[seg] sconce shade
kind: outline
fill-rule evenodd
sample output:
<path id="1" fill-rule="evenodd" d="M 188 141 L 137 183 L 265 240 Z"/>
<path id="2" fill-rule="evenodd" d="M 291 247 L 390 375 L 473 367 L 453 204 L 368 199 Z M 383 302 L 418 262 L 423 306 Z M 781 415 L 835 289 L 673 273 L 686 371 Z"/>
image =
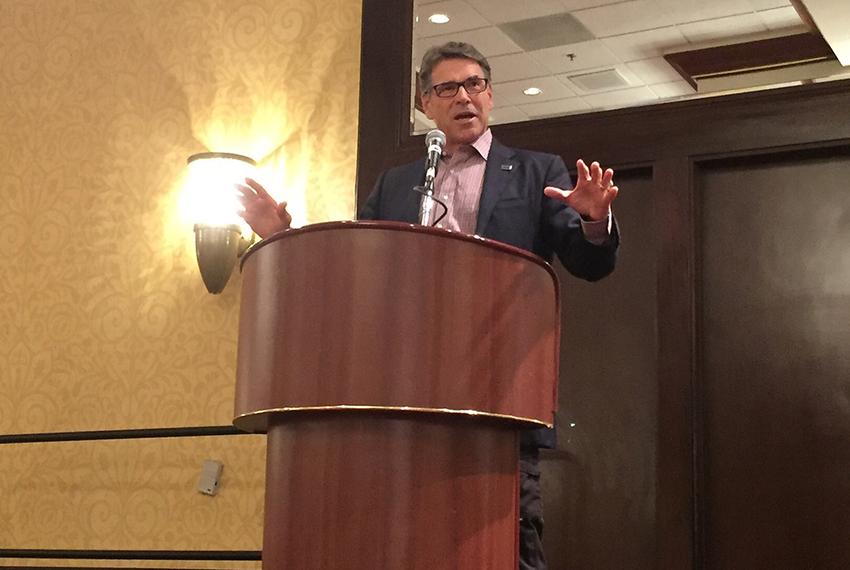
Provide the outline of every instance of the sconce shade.
<path id="1" fill-rule="evenodd" d="M 249 157 L 233 153 L 205 152 L 188 156 L 187 164 L 189 172 L 188 184 L 194 205 L 194 220 L 197 224 L 222 225 L 238 224 L 246 235 L 250 235 L 250 229 L 237 213 L 241 209 L 234 183 L 244 183 L 245 176 L 256 177 L 255 161 Z"/>
<path id="2" fill-rule="evenodd" d="M 190 156 L 187 161 L 189 172 L 189 190 L 195 210 L 195 237 L 196 255 L 202 278 L 208 291 L 217 295 L 223 290 L 239 257 L 253 240 L 253 233 L 239 215 L 241 207 L 234 184 L 243 182 L 247 176 L 254 176 L 255 160 L 239 154 L 215 152 L 205 152 Z"/>
<path id="3" fill-rule="evenodd" d="M 208 291 L 214 294 L 220 293 L 226 285 L 240 253 L 243 248 L 243 240 L 241 234 L 241 228 L 237 225 L 220 226 L 201 224 L 196 224 L 194 228 L 195 236 L 196 256 L 203 281 Z"/>

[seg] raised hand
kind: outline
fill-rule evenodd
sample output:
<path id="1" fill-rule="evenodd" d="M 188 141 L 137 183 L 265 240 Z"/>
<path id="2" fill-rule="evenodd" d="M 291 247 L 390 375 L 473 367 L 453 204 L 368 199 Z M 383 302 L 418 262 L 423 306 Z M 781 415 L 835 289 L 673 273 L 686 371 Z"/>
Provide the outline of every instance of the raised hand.
<path id="1" fill-rule="evenodd" d="M 599 163 L 594 161 L 589 169 L 581 158 L 577 162 L 577 179 L 575 187 L 571 190 L 565 190 L 551 186 L 545 187 L 544 192 L 547 196 L 564 202 L 570 206 L 587 220 L 596 221 L 602 220 L 607 217 L 611 204 L 618 194 L 618 187 L 613 185 L 613 170 L 609 168 L 603 171 Z"/>
<path id="2" fill-rule="evenodd" d="M 239 215 L 248 223 L 256 234 L 262 238 L 266 238 L 275 233 L 289 228 L 292 220 L 291 216 L 286 209 L 286 202 L 277 203 L 260 184 L 251 178 L 246 178 L 244 184 L 235 184 L 236 189 L 240 192 L 239 199 L 244 209 Z"/>

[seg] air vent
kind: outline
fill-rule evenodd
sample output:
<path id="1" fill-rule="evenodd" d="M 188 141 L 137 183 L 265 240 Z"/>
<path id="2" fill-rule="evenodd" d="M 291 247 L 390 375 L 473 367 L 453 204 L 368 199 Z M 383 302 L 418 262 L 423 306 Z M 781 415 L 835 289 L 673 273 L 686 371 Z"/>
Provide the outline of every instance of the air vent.
<path id="1" fill-rule="evenodd" d="M 505 23 L 497 27 L 512 39 L 515 43 L 526 51 L 531 51 L 592 40 L 596 37 L 579 21 L 568 13 L 559 14 Z"/>
<path id="2" fill-rule="evenodd" d="M 589 73 L 573 75 L 568 77 L 578 88 L 585 92 L 604 91 L 626 88 L 631 86 L 627 80 L 615 69 L 609 69 L 601 71 Z"/>

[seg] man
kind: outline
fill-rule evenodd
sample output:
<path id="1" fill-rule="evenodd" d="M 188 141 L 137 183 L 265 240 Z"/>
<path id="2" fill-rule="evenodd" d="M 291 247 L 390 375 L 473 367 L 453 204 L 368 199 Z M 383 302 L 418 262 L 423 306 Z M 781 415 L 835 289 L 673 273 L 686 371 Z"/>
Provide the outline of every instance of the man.
<path id="1" fill-rule="evenodd" d="M 552 155 L 505 147 L 493 138 L 487 124 L 493 105 L 490 66 L 485 58 L 470 44 L 452 42 L 432 48 L 424 55 L 420 70 L 423 110 L 447 136 L 434 185 L 437 198 L 447 205 L 442 227 L 505 242 L 532 252 L 550 261 L 556 254 L 570 273 L 593 282 L 613 271 L 619 239 L 617 228 L 610 214 L 610 206 L 619 191 L 612 183 L 613 171 L 593 162 L 588 168 L 582 159 L 577 160 L 578 180 L 573 188 L 562 158 Z M 540 447 L 554 447 L 554 433 L 550 430 L 534 430 L 522 433 L 520 469 L 520 570 L 545 570 L 546 564 L 542 549 L 542 519 L 538 460 Z M 381 175 L 358 218 L 417 222 L 421 195 L 411 189 L 424 181 L 425 159 L 388 170 Z M 291 220 L 283 204 L 279 205 L 252 179 L 239 186 L 245 211 L 243 216 L 260 236 L 265 237 L 288 227 Z"/>

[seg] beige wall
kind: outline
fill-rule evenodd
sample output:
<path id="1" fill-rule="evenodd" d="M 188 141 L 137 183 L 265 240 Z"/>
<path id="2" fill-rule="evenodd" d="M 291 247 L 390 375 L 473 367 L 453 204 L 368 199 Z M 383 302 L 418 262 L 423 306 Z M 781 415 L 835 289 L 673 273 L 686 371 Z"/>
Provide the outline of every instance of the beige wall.
<path id="1" fill-rule="evenodd" d="M 232 413 L 239 289 L 238 274 L 219 297 L 206 294 L 195 265 L 191 225 L 183 197 L 186 156 L 208 150 L 246 153 L 259 161 L 261 178 L 279 198 L 289 201 L 297 224 L 352 217 L 353 213 L 359 71 L 360 4 L 359 0 L 0 0 L 0 434 L 230 424 Z M 264 446 L 260 436 L 191 439 L 0 445 L 0 548 L 260 549 Z M 226 463 L 220 496 L 209 498 L 193 491 L 202 460 L 210 457 Z"/>

